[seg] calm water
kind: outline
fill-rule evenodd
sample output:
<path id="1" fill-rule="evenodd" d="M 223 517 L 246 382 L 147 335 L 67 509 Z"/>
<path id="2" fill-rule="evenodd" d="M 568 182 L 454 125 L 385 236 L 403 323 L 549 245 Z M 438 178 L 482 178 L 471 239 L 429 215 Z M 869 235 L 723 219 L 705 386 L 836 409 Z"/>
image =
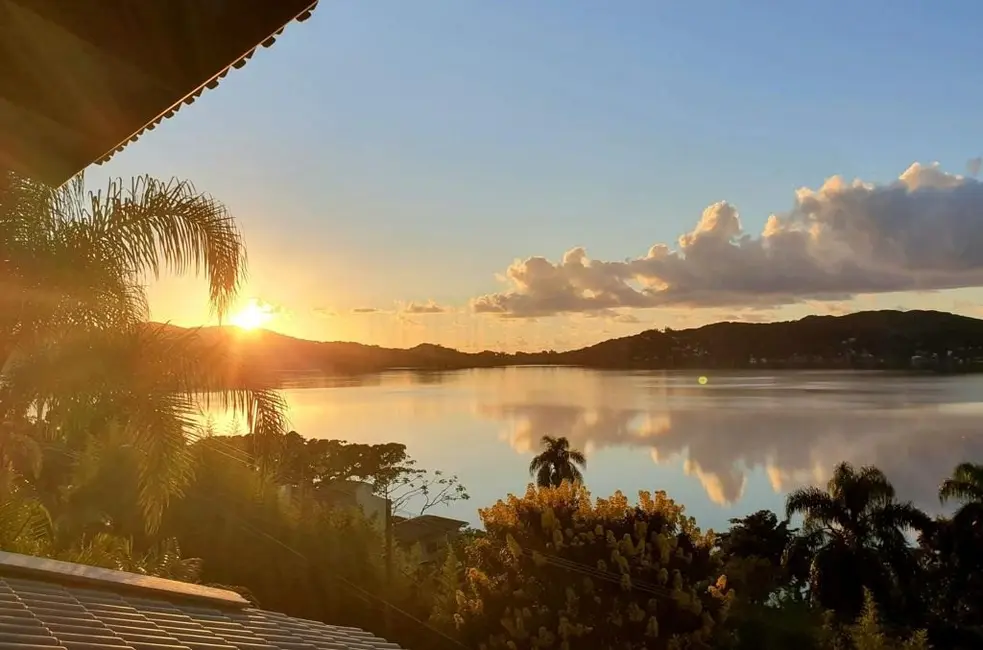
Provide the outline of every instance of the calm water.
<path id="1" fill-rule="evenodd" d="M 782 510 L 784 493 L 798 486 L 824 482 L 834 464 L 841 460 L 881 466 L 903 496 L 937 512 L 936 486 L 958 461 L 983 459 L 983 376 L 943 377 L 893 376 L 875 373 L 806 372 L 710 374 L 702 386 L 697 373 L 655 372 L 610 372 L 553 368 L 509 368 L 440 373 L 394 372 L 357 380 L 309 382 L 287 390 L 293 428 L 307 437 L 326 437 L 369 443 L 402 441 L 421 466 L 457 474 L 469 489 L 472 499 L 435 513 L 478 522 L 476 510 L 511 492 L 522 492 L 529 479 L 527 467 L 542 434 L 562 435 L 588 454 L 586 481 L 594 495 L 607 495 L 619 488 L 632 497 L 639 489 L 664 489 L 705 527 L 720 528 L 728 519 L 763 507 Z"/>

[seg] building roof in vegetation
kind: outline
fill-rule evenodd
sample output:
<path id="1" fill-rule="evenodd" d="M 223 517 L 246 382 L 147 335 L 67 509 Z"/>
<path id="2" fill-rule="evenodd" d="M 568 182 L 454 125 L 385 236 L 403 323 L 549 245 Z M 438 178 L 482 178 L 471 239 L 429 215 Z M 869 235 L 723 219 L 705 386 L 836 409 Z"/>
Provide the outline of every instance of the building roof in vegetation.
<path id="1" fill-rule="evenodd" d="M 468 522 L 435 515 L 424 514 L 420 516 L 409 518 L 394 519 L 394 537 L 403 544 L 411 544 L 427 538 L 438 538 L 455 532 L 466 526 Z"/>
<path id="2" fill-rule="evenodd" d="M 57 187 L 87 166 L 104 161 L 211 88 L 233 68 L 241 68 L 258 48 L 271 45 L 289 22 L 309 18 L 317 0 L 169 0 L 165 2 L 134 2 L 130 0 L 0 0 L 0 168 L 9 168 Z"/>
<path id="3" fill-rule="evenodd" d="M 239 594 L 220 589 L 10 553 L 0 552 L 0 650 L 399 650 L 399 646 L 356 628 L 334 626 L 253 608 Z"/>

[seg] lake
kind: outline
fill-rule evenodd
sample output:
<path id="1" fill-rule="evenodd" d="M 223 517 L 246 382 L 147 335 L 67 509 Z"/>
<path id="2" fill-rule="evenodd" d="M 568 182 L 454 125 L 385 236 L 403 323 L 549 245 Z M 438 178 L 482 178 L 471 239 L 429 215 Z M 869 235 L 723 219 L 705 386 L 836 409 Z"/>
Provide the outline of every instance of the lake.
<path id="1" fill-rule="evenodd" d="M 589 457 L 584 481 L 595 496 L 606 496 L 619 489 L 632 497 L 640 490 L 665 490 L 705 527 L 722 528 L 729 519 L 764 507 L 782 511 L 786 492 L 802 485 L 824 483 L 834 465 L 841 460 L 881 467 L 895 485 L 901 498 L 910 499 L 930 512 L 939 512 L 936 487 L 959 461 L 983 459 L 983 375 L 949 376 L 892 375 L 873 372 L 712 372 L 700 383 L 700 373 L 655 371 L 621 372 L 558 368 L 527 367 L 445 372 L 394 372 L 358 378 L 308 380 L 286 389 L 292 427 L 303 435 L 367 443 L 402 442 L 421 466 L 459 475 L 472 499 L 433 512 L 478 523 L 477 510 L 512 492 L 522 492 L 529 481 L 528 464 L 542 435 L 565 436 Z"/>

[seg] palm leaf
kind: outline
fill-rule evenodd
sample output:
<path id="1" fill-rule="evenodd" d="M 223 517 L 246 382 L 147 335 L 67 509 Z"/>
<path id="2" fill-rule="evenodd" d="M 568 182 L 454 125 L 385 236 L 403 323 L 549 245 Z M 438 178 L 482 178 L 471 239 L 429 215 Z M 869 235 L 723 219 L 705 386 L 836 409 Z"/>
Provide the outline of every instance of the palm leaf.
<path id="1" fill-rule="evenodd" d="M 968 463 L 962 463 L 953 470 L 951 478 L 945 480 L 940 487 L 939 492 L 940 501 L 944 503 L 950 500 L 955 500 L 963 502 L 968 502 L 972 501 L 983 502 L 983 465 Z"/>

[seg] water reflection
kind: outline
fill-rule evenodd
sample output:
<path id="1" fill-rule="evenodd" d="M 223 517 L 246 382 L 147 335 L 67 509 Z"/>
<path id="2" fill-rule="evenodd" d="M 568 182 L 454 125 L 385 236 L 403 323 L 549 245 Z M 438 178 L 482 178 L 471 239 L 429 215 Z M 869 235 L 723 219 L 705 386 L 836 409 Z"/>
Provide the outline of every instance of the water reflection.
<path id="1" fill-rule="evenodd" d="M 574 445 L 589 451 L 611 446 L 646 447 L 657 464 L 683 460 L 687 473 L 698 477 L 711 500 L 724 505 L 742 498 L 749 470 L 764 468 L 774 491 L 783 492 L 803 484 L 824 482 L 832 466 L 840 460 L 880 466 L 904 492 L 923 502 L 932 501 L 939 482 L 959 460 L 983 457 L 983 436 L 979 435 L 978 415 L 956 415 L 928 407 L 866 411 L 834 408 L 787 411 L 774 408 L 749 408 L 636 410 L 526 403 L 481 405 L 482 415 L 516 422 L 508 431 L 509 442 L 517 452 L 528 451 L 543 434 L 566 434 Z"/>
<path id="2" fill-rule="evenodd" d="M 697 374 L 596 372 L 571 369 L 524 368 L 455 372 L 422 378 L 416 373 L 390 373 L 356 385 L 290 390 L 288 396 L 295 426 L 304 434 L 369 442 L 404 441 L 421 463 L 458 473 L 472 491 L 473 502 L 454 514 L 474 520 L 473 509 L 526 485 L 528 460 L 543 435 L 564 435 L 588 454 L 587 482 L 600 492 L 619 487 L 627 491 L 665 487 L 699 514 L 709 514 L 717 525 L 722 515 L 781 505 L 781 494 L 801 485 L 823 483 L 834 464 L 842 460 L 882 467 L 901 493 L 932 512 L 938 509 L 936 486 L 957 462 L 983 458 L 983 434 L 979 430 L 982 377 L 912 377 L 840 373 L 724 374 L 710 376 L 705 387 L 697 382 Z M 687 484 L 699 485 L 707 504 L 690 504 Z"/>

